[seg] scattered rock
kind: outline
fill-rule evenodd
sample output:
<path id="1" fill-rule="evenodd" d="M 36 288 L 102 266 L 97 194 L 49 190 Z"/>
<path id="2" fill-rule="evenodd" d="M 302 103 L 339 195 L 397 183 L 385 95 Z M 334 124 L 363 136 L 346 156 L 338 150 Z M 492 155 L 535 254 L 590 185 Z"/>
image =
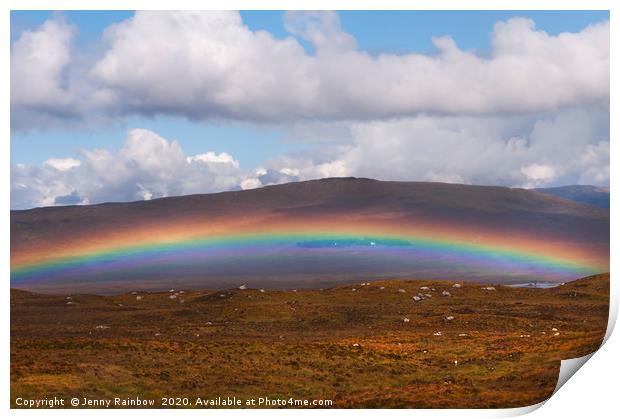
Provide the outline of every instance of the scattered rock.
<path id="1" fill-rule="evenodd" d="M 554 327 L 550 330 L 555 332 L 558 331 L 558 329 Z"/>
<path id="2" fill-rule="evenodd" d="M 554 336 L 559 336 L 560 334 L 560 332 L 556 332 L 555 331 Z"/>
<path id="3" fill-rule="evenodd" d="M 259 291 L 262 293 L 266 292 L 265 291 L 265 290 L 261 288 Z"/>
<path id="4" fill-rule="evenodd" d="M 426 286 L 422 286 L 421 288 L 420 286 L 420 290 L 430 290 L 430 288 Z"/>
<path id="5" fill-rule="evenodd" d="M 143 297 L 139 295 L 137 295 L 136 298 L 137 301 L 142 300 Z"/>
<path id="6" fill-rule="evenodd" d="M 442 296 L 450 297 L 451 295 L 452 294 L 448 291 L 443 291 L 442 294 Z"/>
<path id="7" fill-rule="evenodd" d="M 410 321 L 410 319 L 406 317 L 404 319 L 403 317 L 403 322 L 405 323 L 409 323 Z"/>
<path id="8" fill-rule="evenodd" d="M 456 283 L 451 287 L 456 288 L 461 288 L 461 284 L 457 283 Z"/>
<path id="9" fill-rule="evenodd" d="M 400 288 L 402 289 L 398 289 L 398 292 L 401 293 L 405 293 L 406 291 L 407 290 Z"/>
<path id="10" fill-rule="evenodd" d="M 442 332 L 438 331 L 439 332 L 434 332 L 433 335 L 436 336 L 442 336 Z"/>
<path id="11" fill-rule="evenodd" d="M 414 296 L 413 299 L 415 301 L 421 301 L 422 299 L 422 298 L 418 296 Z"/>
<path id="12" fill-rule="evenodd" d="M 461 333 L 457 336 L 462 337 L 466 337 L 469 335 L 466 333 Z"/>
<path id="13" fill-rule="evenodd" d="M 446 316 L 446 318 L 444 318 L 448 321 L 450 321 L 454 320 L 455 317 L 453 316 Z"/>
<path id="14" fill-rule="evenodd" d="M 245 284 L 238 287 L 240 290 L 246 290 L 247 288 L 247 287 Z"/>
<path id="15" fill-rule="evenodd" d="M 383 286 L 382 286 L 378 289 L 383 290 L 386 288 Z"/>
<path id="16" fill-rule="evenodd" d="M 177 295 L 175 294 L 171 295 L 170 294 L 169 299 L 176 299 L 177 297 Z"/>
<path id="17" fill-rule="evenodd" d="M 169 292 L 172 293 L 176 291 L 174 289 L 170 289 Z"/>
<path id="18" fill-rule="evenodd" d="M 109 328 L 109 326 L 103 325 L 98 325 L 94 328 L 97 329 L 104 330 Z"/>

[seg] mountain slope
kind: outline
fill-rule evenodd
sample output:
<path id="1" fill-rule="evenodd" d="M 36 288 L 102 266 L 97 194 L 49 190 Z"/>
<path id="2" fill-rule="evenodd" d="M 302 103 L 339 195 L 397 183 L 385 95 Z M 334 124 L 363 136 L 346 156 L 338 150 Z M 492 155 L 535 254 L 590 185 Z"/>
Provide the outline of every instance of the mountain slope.
<path id="1" fill-rule="evenodd" d="M 542 193 L 559 197 L 577 202 L 595 206 L 602 208 L 610 208 L 610 194 L 609 189 L 586 185 L 571 185 L 567 186 L 548 188 L 538 188 L 534 190 Z"/>
<path id="2" fill-rule="evenodd" d="M 246 282 L 259 286 L 286 287 L 293 286 L 318 287 L 356 278 L 428 277 L 441 278 L 460 276 L 466 279 L 515 282 L 530 279 L 568 280 L 608 269 L 609 214 L 606 210 L 524 189 L 417 182 L 390 182 L 351 178 L 332 178 L 272 186 L 251 190 L 168 198 L 130 203 L 114 203 L 86 206 L 53 207 L 11 212 L 12 286 L 31 289 L 77 286 L 90 290 L 122 290 L 135 287 L 160 289 L 176 283 L 196 287 L 224 286 Z"/>

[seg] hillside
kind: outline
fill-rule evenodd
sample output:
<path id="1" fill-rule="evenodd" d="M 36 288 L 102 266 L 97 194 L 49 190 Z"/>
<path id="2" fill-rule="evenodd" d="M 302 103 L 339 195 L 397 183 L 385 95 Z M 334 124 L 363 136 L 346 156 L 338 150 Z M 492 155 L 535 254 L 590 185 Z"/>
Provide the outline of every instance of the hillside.
<path id="1" fill-rule="evenodd" d="M 257 287 L 282 288 L 302 287 L 317 288 L 358 279 L 422 277 L 442 279 L 457 277 L 480 281 L 520 282 L 537 279 L 564 281 L 607 270 L 609 262 L 609 211 L 525 189 L 418 182 L 390 182 L 351 178 L 332 178 L 271 186 L 250 190 L 166 198 L 141 202 L 43 208 L 11 212 L 11 241 L 12 285 L 19 288 L 45 291 L 79 289 L 85 292 L 118 292 L 133 289 L 165 289 L 171 285 L 195 288 L 223 288 L 246 282 Z"/>
<path id="2" fill-rule="evenodd" d="M 568 186 L 547 188 L 540 188 L 534 189 L 538 192 L 590 205 L 602 208 L 610 208 L 610 193 L 609 189 L 586 185 L 572 185 Z"/>

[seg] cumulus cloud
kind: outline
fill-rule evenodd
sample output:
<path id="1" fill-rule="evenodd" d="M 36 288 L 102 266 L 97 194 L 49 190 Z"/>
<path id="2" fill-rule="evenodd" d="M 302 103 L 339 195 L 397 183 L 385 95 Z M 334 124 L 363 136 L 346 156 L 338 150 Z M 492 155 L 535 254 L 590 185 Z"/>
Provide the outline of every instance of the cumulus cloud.
<path id="1" fill-rule="evenodd" d="M 609 115 L 605 112 L 580 109 L 573 109 L 539 117 L 475 116 L 447 116 L 425 115 L 390 120 L 352 123 L 346 140 L 341 146 L 314 150 L 273 159 L 254 177 L 263 184 L 336 176 L 357 176 L 388 180 L 415 180 L 526 187 L 584 183 L 605 186 L 609 183 Z M 319 131 L 325 132 L 325 126 L 320 126 Z"/>
<path id="2" fill-rule="evenodd" d="M 76 29 L 57 18 L 46 21 L 37 31 L 24 31 L 21 36 L 13 45 L 11 51 L 11 104 L 47 108 L 66 105 L 71 99 L 67 91 L 63 86 L 63 72 L 71 60 L 70 44 Z"/>
<path id="3" fill-rule="evenodd" d="M 609 97 L 609 24 L 605 23 L 591 26 L 578 33 L 564 33 L 554 37 L 537 30 L 531 20 L 518 18 L 496 24 L 491 36 L 493 48 L 490 57 L 482 57 L 471 52 L 460 50 L 450 36 L 433 39 L 439 54 L 383 54 L 375 56 L 356 49 L 354 39 L 341 30 L 336 13 L 290 12 L 285 17 L 286 26 L 292 33 L 309 40 L 317 51 L 315 55 L 307 55 L 295 39 L 275 39 L 264 32 L 251 32 L 235 13 L 217 14 L 159 13 L 137 13 L 134 18 L 116 26 L 106 34 L 110 47 L 92 73 L 119 95 L 126 95 L 122 102 L 137 111 L 181 112 L 200 119 L 214 115 L 255 120 L 278 120 L 303 117 L 320 118 L 379 118 L 422 112 L 461 112 L 476 113 L 548 110 L 576 104 L 591 103 L 606 104 Z"/>
<path id="4" fill-rule="evenodd" d="M 103 53 L 92 61 L 86 77 L 92 88 L 83 95 L 81 109 L 111 115 L 124 115 L 128 113 L 181 115 L 193 119 L 231 118 L 239 120 L 278 122 L 300 120 L 383 119 L 431 112 L 446 113 L 484 113 L 545 111 L 586 104 L 608 108 L 609 94 L 609 21 L 591 25 L 579 32 L 550 35 L 536 28 L 532 19 L 515 18 L 496 24 L 491 35 L 492 51 L 484 56 L 460 49 L 452 38 L 445 36 L 433 39 L 437 50 L 435 54 L 373 54 L 357 49 L 355 39 L 341 28 L 337 13 L 330 12 L 290 12 L 285 14 L 284 23 L 291 36 L 280 40 L 267 32 L 249 30 L 237 12 L 169 12 L 143 11 L 105 31 Z M 66 25 L 51 20 L 36 31 L 24 32 L 12 49 L 12 102 L 25 110 L 54 104 L 59 110 L 67 92 L 62 86 L 62 71 L 70 62 L 69 44 L 73 31 Z M 314 48 L 314 53 L 306 52 L 297 38 L 307 40 Z"/>
<path id="5" fill-rule="evenodd" d="M 177 141 L 169 141 L 149 130 L 135 129 L 129 131 L 123 147 L 116 152 L 105 150 L 81 150 L 81 160 L 71 158 L 61 159 L 50 159 L 40 166 L 18 164 L 11 167 L 11 207 L 16 208 L 69 204 L 82 204 L 115 201 L 130 201 L 169 196 L 237 189 L 246 175 L 239 169 L 239 163 L 227 153 L 216 154 L 212 152 L 191 156 L 186 155 Z"/>
<path id="6" fill-rule="evenodd" d="M 110 201 L 128 201 L 197 193 L 254 188 L 293 181 L 346 176 L 368 177 L 385 180 L 429 181 L 526 187 L 551 186 L 566 184 L 589 184 L 609 186 L 609 114 L 599 111 L 576 109 L 550 114 L 542 117 L 472 116 L 447 116 L 427 115 L 389 120 L 351 123 L 342 143 L 318 143 L 316 147 L 277 157 L 252 171 L 242 170 L 237 160 L 230 154 L 209 152 L 187 156 L 178 142 L 166 140 L 152 131 L 137 129 L 129 131 L 123 147 L 115 152 L 108 150 L 81 150 L 79 158 L 52 158 L 38 166 L 18 164 L 11 168 L 11 202 L 13 209 L 49 205 L 96 203 Z M 342 124 L 335 124 L 335 136 L 342 134 Z M 330 131 L 325 123 L 316 128 L 322 133 Z M 310 132 L 313 125 L 305 125 Z"/>

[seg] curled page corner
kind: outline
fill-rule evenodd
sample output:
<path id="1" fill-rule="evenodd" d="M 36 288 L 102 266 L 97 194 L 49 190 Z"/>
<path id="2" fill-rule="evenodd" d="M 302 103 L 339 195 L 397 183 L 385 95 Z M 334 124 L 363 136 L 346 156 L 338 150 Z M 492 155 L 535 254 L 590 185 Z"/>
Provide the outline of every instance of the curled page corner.
<path id="1" fill-rule="evenodd" d="M 576 372 L 596 353 L 594 352 L 589 354 L 581 357 L 563 360 L 561 362 L 560 370 L 557 384 L 553 392 L 554 395 Z"/>

